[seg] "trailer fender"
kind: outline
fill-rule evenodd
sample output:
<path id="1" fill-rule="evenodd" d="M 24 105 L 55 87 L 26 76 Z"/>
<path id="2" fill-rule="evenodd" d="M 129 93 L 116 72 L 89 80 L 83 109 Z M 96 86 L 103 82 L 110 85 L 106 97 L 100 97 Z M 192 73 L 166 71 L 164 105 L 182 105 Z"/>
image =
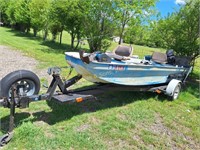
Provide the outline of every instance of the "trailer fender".
<path id="1" fill-rule="evenodd" d="M 181 81 L 176 79 L 172 79 L 167 86 L 165 94 L 171 97 L 173 101 L 174 100 L 177 99 L 180 93 L 181 89 Z"/>

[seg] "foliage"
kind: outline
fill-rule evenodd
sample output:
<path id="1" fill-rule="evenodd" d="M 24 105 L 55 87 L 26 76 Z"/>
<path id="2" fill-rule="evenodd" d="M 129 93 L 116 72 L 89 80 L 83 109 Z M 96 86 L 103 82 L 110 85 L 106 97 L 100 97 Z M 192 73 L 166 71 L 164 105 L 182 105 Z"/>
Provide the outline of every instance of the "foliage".
<path id="1" fill-rule="evenodd" d="M 83 22 L 85 21 L 83 17 L 84 17 L 84 12 L 81 11 L 78 5 L 79 5 L 80 0 L 75 0 L 71 1 L 68 1 L 68 11 L 65 22 L 65 27 L 66 31 L 68 31 L 71 36 L 71 48 L 73 49 L 77 49 L 77 48 L 79 44 L 79 40 L 83 35 Z M 77 45 L 75 46 L 74 47 L 75 38 L 78 39 Z"/>
<path id="2" fill-rule="evenodd" d="M 51 9 L 50 14 L 51 12 L 50 20 L 51 22 L 50 29 L 53 35 L 53 39 L 55 40 L 56 36 L 58 33 L 59 31 L 60 33 L 60 45 L 62 42 L 62 34 L 65 27 L 66 22 L 67 18 L 68 11 L 69 5 L 67 0 L 56 0 L 58 1 L 53 1 L 51 7 L 52 5 Z"/>
<path id="3" fill-rule="evenodd" d="M 124 37 L 124 42 L 127 43 L 141 45 L 152 46 L 149 41 L 150 31 L 149 32 L 149 27 L 146 25 L 142 25 L 140 22 L 136 23 L 135 22 L 131 25 L 133 26 L 128 27 L 125 32 Z"/>
<path id="4" fill-rule="evenodd" d="M 159 20 L 158 22 L 153 25 L 152 35 L 151 37 L 155 42 L 157 46 L 169 48 L 173 48 L 177 55 L 190 56 L 194 59 L 198 57 L 199 57 L 199 46 L 200 44 L 199 39 L 200 41 L 199 34 L 199 16 L 200 12 L 199 11 L 200 1 L 196 0 L 192 1 L 189 1 L 186 5 L 181 8 L 179 12 L 174 13 L 168 16 L 167 18 Z"/>
<path id="5" fill-rule="evenodd" d="M 8 18 L 8 20 L 10 23 L 10 25 L 12 25 L 16 24 L 16 20 L 14 15 L 16 10 L 15 2 L 17 2 L 15 0 L 11 0 L 7 2 L 7 6 L 9 6 L 4 10 Z"/>
<path id="6" fill-rule="evenodd" d="M 0 0 L 0 22 L 1 22 L 5 25 L 9 25 L 10 21 L 9 23 L 8 16 L 6 14 L 6 9 L 8 8 L 9 2 L 11 0 Z"/>
<path id="7" fill-rule="evenodd" d="M 80 10 L 78 6 L 79 2 L 79 0 L 69 1 L 71 0 L 61 0 L 59 1 L 54 1 L 52 5 L 52 10 L 51 15 L 52 13 L 51 20 L 52 26 L 51 30 L 55 32 L 53 33 L 56 34 L 58 32 L 62 32 L 64 29 L 69 32 L 69 33 L 71 37 L 71 49 L 77 49 L 79 43 L 79 41 L 75 47 L 75 39 L 79 39 L 82 37 L 83 19 L 83 14 Z"/>
<path id="8" fill-rule="evenodd" d="M 26 29 L 26 32 L 29 32 L 30 28 L 30 13 L 29 6 L 30 0 L 18 0 L 15 4 L 16 8 L 15 10 L 15 14 L 14 14 L 16 22 L 20 24 L 20 27 L 21 31 L 25 32 Z"/>
<path id="9" fill-rule="evenodd" d="M 38 31 L 42 30 L 43 28 L 44 32 L 44 39 L 45 41 L 48 33 L 50 19 L 49 21 L 50 15 L 49 11 L 50 13 L 51 0 L 42 0 L 44 1 L 38 0 L 32 0 L 29 6 L 30 10 L 31 21 L 31 25 L 34 31 L 34 36 L 36 36 Z"/>
<path id="10" fill-rule="evenodd" d="M 87 37 L 91 53 L 92 52 L 102 50 L 102 47 L 107 48 L 103 43 L 108 43 L 104 41 L 112 35 L 113 30 L 113 26 L 115 25 L 113 21 L 113 12 L 112 1 L 103 0 L 101 1 L 91 0 L 89 1 L 81 1 L 81 5 L 79 5 L 79 6 L 84 14 L 85 13 L 83 25 L 84 25 L 84 35 Z"/>
<path id="11" fill-rule="evenodd" d="M 14 0 L 10 0 L 9 3 L 7 10 L 6 8 L 6 13 L 8 17 L 8 20 L 12 23 L 10 24 L 15 25 L 15 28 L 17 28 L 21 30 L 23 32 L 29 32 L 30 28 L 30 21 L 29 6 L 28 8 L 30 0 L 20 0 L 16 1 Z"/>
<path id="12" fill-rule="evenodd" d="M 119 44 L 121 44 L 121 40 L 124 35 L 125 28 L 134 28 L 138 22 L 140 22 L 145 19 L 146 22 L 150 13 L 152 13 L 152 6 L 154 6 L 156 0 L 149 0 L 145 1 L 131 0 L 133 1 L 127 0 L 115 0 L 113 5 L 115 9 L 115 17 L 116 21 L 118 24 L 119 38 L 120 36 Z"/>

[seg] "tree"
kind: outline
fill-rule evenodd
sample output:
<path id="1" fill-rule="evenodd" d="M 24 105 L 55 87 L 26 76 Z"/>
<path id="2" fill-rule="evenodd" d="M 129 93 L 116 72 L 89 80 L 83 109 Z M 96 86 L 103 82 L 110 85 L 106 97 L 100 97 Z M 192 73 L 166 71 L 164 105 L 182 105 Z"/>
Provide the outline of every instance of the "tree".
<path id="1" fill-rule="evenodd" d="M 185 6 L 181 8 L 180 12 L 176 15 L 176 19 L 174 23 L 175 24 L 176 22 L 177 26 L 174 28 L 172 28 L 173 34 L 175 40 L 174 44 L 168 45 L 172 48 L 176 50 L 177 54 L 181 55 L 190 56 L 194 59 L 197 57 L 199 57 L 199 53 L 200 37 L 199 33 L 200 19 L 199 21 L 200 13 L 200 1 L 196 0 L 190 0 Z"/>
<path id="2" fill-rule="evenodd" d="M 31 0 L 29 7 L 30 11 L 31 25 L 32 29 L 33 27 L 34 32 L 34 36 L 36 36 L 38 31 L 43 30 L 44 30 L 44 40 L 46 40 L 48 34 L 50 13 L 49 14 L 51 5 L 51 0 Z"/>
<path id="3" fill-rule="evenodd" d="M 17 30 L 18 28 L 23 32 L 29 32 L 30 28 L 30 20 L 29 7 L 28 7 L 30 0 L 10 0 L 8 7 L 6 10 L 6 13 L 8 17 L 9 22 L 10 20 L 11 25 L 14 25 Z"/>
<path id="4" fill-rule="evenodd" d="M 51 14 L 52 19 L 52 31 L 54 31 L 54 35 L 55 33 L 60 31 L 61 33 L 60 35 L 62 36 L 62 31 L 65 29 L 70 34 L 71 38 L 71 49 L 75 49 L 78 47 L 79 41 L 75 47 L 75 39 L 80 39 L 82 35 L 83 19 L 83 14 L 80 10 L 78 6 L 78 5 L 80 1 L 78 0 L 60 0 L 58 1 L 54 1 L 52 7 L 52 16 Z M 57 24 L 53 23 L 53 22 L 57 22 Z M 56 32 L 56 28 L 60 30 L 58 30 Z M 60 38 L 60 44 L 61 42 L 61 36 Z"/>
<path id="5" fill-rule="evenodd" d="M 129 24 L 129 22 L 133 22 L 133 20 L 141 20 L 141 19 L 146 17 L 145 13 L 146 14 L 149 14 L 147 13 L 151 12 L 151 7 L 155 5 L 155 1 L 157 0 L 148 0 L 144 1 L 132 0 L 114 0 L 114 2 L 112 6 L 115 8 L 115 14 L 117 21 L 119 25 L 119 38 L 120 36 L 119 44 L 121 44 L 121 40 L 124 34 L 125 29 Z"/>
<path id="6" fill-rule="evenodd" d="M 106 39 L 110 37 L 112 35 L 113 29 L 113 28 L 115 25 L 113 11 L 114 13 L 114 7 L 112 7 L 112 1 L 104 0 L 99 1 L 93 0 L 90 0 L 86 1 L 81 1 L 79 7 L 85 15 L 84 16 L 84 23 L 83 21 L 84 29 L 84 36 L 87 37 L 91 53 L 92 52 L 97 51 L 105 49 L 109 46 L 109 43 Z"/>
<path id="7" fill-rule="evenodd" d="M 69 6 L 68 9 L 68 13 L 66 17 L 65 24 L 65 28 L 69 33 L 71 37 L 71 48 L 73 49 L 77 49 L 78 46 L 80 41 L 78 40 L 81 39 L 83 32 L 83 21 L 84 21 L 83 19 L 84 13 L 81 12 L 78 6 L 78 5 L 80 1 L 81 0 L 72 0 L 74 1 L 70 1 L 68 2 Z M 75 40 L 75 39 L 79 39 L 76 41 L 78 41 L 75 47 L 75 44 L 74 46 Z"/>
<path id="8" fill-rule="evenodd" d="M 8 19 L 8 16 L 6 14 L 6 9 L 8 8 L 9 2 L 11 0 L 0 0 L 0 22 L 1 22 L 5 25 L 3 26 L 8 26 L 10 23 Z"/>
<path id="9" fill-rule="evenodd" d="M 26 32 L 24 31 L 29 32 L 30 30 L 30 13 L 29 6 L 30 0 L 18 0 L 18 2 L 17 0 L 15 4 L 16 6 L 16 10 L 14 15 L 15 17 L 16 22 L 20 24 L 20 28 L 22 32 Z"/>
<path id="10" fill-rule="evenodd" d="M 7 17 L 7 19 L 12 26 L 16 29 L 20 29 L 23 32 L 29 32 L 30 28 L 30 18 L 29 7 L 28 7 L 30 0 L 17 0 L 19 1 L 13 0 L 8 0 L 6 4 L 7 8 L 4 9 L 5 13 Z"/>
<path id="11" fill-rule="evenodd" d="M 192 0 L 194 1 L 188 1 L 185 6 L 182 6 L 179 11 L 174 13 L 170 15 L 166 18 L 159 20 L 154 26 L 154 31 L 156 32 L 152 32 L 153 37 L 159 41 L 159 45 L 166 48 L 173 49 L 176 53 L 178 55 L 187 56 L 191 56 L 193 60 L 198 57 L 199 57 L 199 47 L 200 43 L 199 32 L 199 17 L 200 11 L 199 7 L 200 5 L 200 1 L 196 0 Z"/>
<path id="12" fill-rule="evenodd" d="M 168 48 L 170 43 L 174 41 L 174 38 L 172 34 L 171 27 L 169 26 L 173 25 L 174 19 L 174 15 L 170 14 L 167 18 L 163 18 L 157 21 L 154 21 L 151 25 L 152 27 L 150 39 L 154 42 L 156 47 Z"/>
<path id="13" fill-rule="evenodd" d="M 16 7 L 15 2 L 17 1 L 13 0 L 11 0 L 8 2 L 8 6 L 5 12 L 8 18 L 8 20 L 11 26 L 14 26 L 16 24 L 16 20 L 14 15 L 16 10 Z"/>
<path id="14" fill-rule="evenodd" d="M 62 42 L 62 34 L 64 29 L 66 17 L 67 15 L 68 5 L 67 0 L 54 0 L 52 3 L 50 11 L 50 29 L 53 35 L 53 39 L 55 39 L 57 34 L 58 34 L 59 31 L 60 33 L 60 45 Z"/>

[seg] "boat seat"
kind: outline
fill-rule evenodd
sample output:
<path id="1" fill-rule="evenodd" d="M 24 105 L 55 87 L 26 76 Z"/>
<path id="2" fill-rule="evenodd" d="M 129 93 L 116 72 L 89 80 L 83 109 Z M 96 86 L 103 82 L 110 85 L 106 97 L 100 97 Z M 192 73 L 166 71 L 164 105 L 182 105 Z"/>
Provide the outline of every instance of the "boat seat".
<path id="1" fill-rule="evenodd" d="M 118 61 L 125 60 L 129 60 L 132 55 L 133 51 L 133 50 L 132 46 L 118 45 L 117 48 L 115 48 L 113 52 L 106 52 L 106 53 L 110 58 L 114 58 L 116 60 L 120 60 Z"/>
<path id="2" fill-rule="evenodd" d="M 79 53 L 81 59 L 84 63 L 89 64 L 90 62 L 90 57 L 88 56 L 84 56 L 85 51 L 84 50 L 80 50 Z"/>
<path id="3" fill-rule="evenodd" d="M 112 52 L 115 52 L 113 53 L 120 56 L 124 56 L 129 57 L 132 55 L 133 51 L 133 50 L 132 46 L 118 45 L 116 49 Z"/>
<path id="4" fill-rule="evenodd" d="M 157 52 L 153 52 L 152 56 L 152 60 L 155 62 L 163 64 L 166 64 L 167 62 L 167 55 L 165 53 Z"/>

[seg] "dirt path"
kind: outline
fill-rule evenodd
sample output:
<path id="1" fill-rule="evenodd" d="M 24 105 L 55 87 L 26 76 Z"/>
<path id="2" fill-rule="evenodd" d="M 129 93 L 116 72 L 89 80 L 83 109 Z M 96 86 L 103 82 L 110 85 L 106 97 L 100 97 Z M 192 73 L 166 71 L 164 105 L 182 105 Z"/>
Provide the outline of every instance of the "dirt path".
<path id="1" fill-rule="evenodd" d="M 38 70 L 36 66 L 40 63 L 38 61 L 33 58 L 28 57 L 26 56 L 22 53 L 18 51 L 12 49 L 6 46 L 1 46 L 0 44 L 0 80 L 6 75 L 11 72 L 16 70 L 23 69 L 29 70 L 34 72 L 35 73 L 39 76 L 39 78 L 49 78 L 49 77 L 46 72 L 47 72 L 47 69 Z M 50 79 L 46 79 L 48 80 Z"/>

